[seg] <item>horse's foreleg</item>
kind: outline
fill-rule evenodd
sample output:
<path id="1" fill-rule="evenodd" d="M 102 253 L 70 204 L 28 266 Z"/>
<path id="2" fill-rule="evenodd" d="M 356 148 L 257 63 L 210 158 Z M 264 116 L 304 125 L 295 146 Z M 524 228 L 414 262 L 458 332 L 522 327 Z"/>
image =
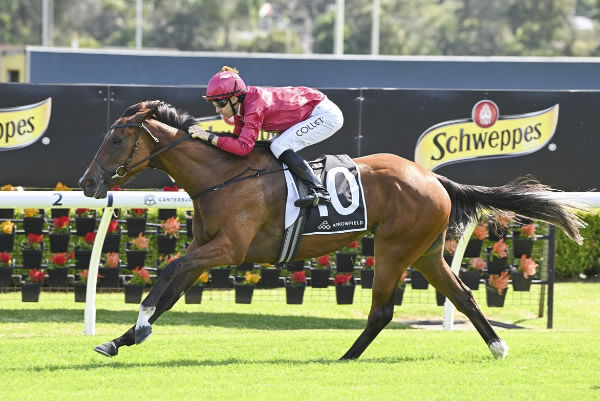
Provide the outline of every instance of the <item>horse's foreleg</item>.
<path id="1" fill-rule="evenodd" d="M 153 314 L 148 319 L 149 325 L 155 322 L 161 314 L 171 309 L 189 287 L 194 283 L 197 278 L 197 274 L 193 272 L 185 275 L 183 279 L 172 283 L 160 299 Z M 99 345 L 94 348 L 96 351 L 106 356 L 112 357 L 118 354 L 118 349 L 122 346 L 130 346 L 135 344 L 135 330 L 136 326 L 134 325 L 121 336 L 103 344 Z"/>

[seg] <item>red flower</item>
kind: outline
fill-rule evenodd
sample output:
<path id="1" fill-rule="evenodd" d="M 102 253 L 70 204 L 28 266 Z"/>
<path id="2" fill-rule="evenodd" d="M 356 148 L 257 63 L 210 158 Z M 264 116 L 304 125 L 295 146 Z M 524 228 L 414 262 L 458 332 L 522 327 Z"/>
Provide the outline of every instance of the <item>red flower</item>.
<path id="1" fill-rule="evenodd" d="M 144 267 L 139 266 L 132 270 L 133 275 L 130 281 L 133 284 L 144 284 L 149 282 L 150 280 L 150 276 L 148 270 Z"/>
<path id="2" fill-rule="evenodd" d="M 111 190 L 112 191 L 120 191 L 122 190 L 120 186 L 118 185 L 116 185 L 112 187 Z"/>
<path id="3" fill-rule="evenodd" d="M 88 244 L 93 244 L 95 240 L 96 236 L 96 232 L 89 232 L 85 234 L 84 238 L 84 242 Z"/>
<path id="4" fill-rule="evenodd" d="M 324 267 L 328 267 L 330 266 L 329 255 L 327 254 L 317 258 L 317 264 L 320 266 Z"/>
<path id="5" fill-rule="evenodd" d="M 68 256 L 68 259 L 74 259 L 74 253 L 75 252 L 71 251 Z"/>
<path id="6" fill-rule="evenodd" d="M 352 275 L 349 273 L 343 273 L 345 274 L 340 274 L 336 275 L 333 282 L 334 282 L 334 285 L 349 285 L 352 278 Z"/>
<path id="7" fill-rule="evenodd" d="M 119 224 L 118 220 L 114 219 L 113 218 L 109 224 L 107 232 L 108 234 L 119 231 Z"/>
<path id="8" fill-rule="evenodd" d="M 29 233 L 27 237 L 28 243 L 31 246 L 35 246 L 33 245 L 38 244 L 42 243 L 43 239 L 43 234 L 39 234 Z"/>
<path id="9" fill-rule="evenodd" d="M 28 275 L 31 282 L 43 282 L 45 276 L 43 271 L 35 268 L 28 271 Z"/>
<path id="10" fill-rule="evenodd" d="M 364 266 L 368 268 L 372 268 L 375 264 L 375 258 L 373 257 L 367 257 L 364 263 Z"/>
<path id="11" fill-rule="evenodd" d="M 56 265 L 64 266 L 65 265 L 67 261 L 67 257 L 66 253 L 55 253 L 51 255 L 51 262 Z"/>
<path id="12" fill-rule="evenodd" d="M 305 284 L 306 282 L 306 274 L 304 270 L 300 271 L 296 271 L 291 273 L 290 275 L 291 283 L 296 285 L 301 284 Z"/>
<path id="13" fill-rule="evenodd" d="M 57 229 L 61 229 L 69 226 L 70 220 L 69 216 L 60 216 L 62 217 L 57 217 L 52 220 L 54 220 L 54 224 Z"/>
<path id="14" fill-rule="evenodd" d="M 7 265 L 11 262 L 12 258 L 10 254 L 9 253 L 5 251 L 0 253 L 0 265 Z"/>
<path id="15" fill-rule="evenodd" d="M 163 187 L 163 191 L 172 191 L 176 192 L 180 190 L 176 184 L 171 185 L 173 186 L 165 186 Z"/>
<path id="16" fill-rule="evenodd" d="M 90 211 L 90 209 L 88 208 L 77 208 L 76 211 L 76 215 L 79 216 L 80 216 Z"/>
<path id="17" fill-rule="evenodd" d="M 138 217 L 142 217 L 147 210 L 148 209 L 142 208 L 132 208 L 131 211 L 134 215 Z"/>

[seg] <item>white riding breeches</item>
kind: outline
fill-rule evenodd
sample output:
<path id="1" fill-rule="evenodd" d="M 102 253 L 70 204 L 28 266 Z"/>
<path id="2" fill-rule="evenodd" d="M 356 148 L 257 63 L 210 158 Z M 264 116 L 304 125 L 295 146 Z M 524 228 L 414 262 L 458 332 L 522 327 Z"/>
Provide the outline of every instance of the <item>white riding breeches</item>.
<path id="1" fill-rule="evenodd" d="M 305 120 L 294 125 L 277 136 L 271 143 L 270 148 L 273 154 L 278 158 L 286 150 L 291 149 L 294 151 L 298 151 L 304 148 L 327 139 L 342 127 L 344 120 L 342 112 L 337 105 L 327 98 L 325 98 L 316 106 L 310 116 Z"/>

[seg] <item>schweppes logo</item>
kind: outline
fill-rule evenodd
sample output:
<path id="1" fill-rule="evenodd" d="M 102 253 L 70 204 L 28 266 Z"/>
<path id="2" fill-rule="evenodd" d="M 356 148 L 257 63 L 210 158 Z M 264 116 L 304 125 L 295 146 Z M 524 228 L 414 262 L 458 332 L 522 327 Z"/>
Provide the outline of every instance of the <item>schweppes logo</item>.
<path id="1" fill-rule="evenodd" d="M 415 161 L 427 169 L 434 170 L 444 165 L 467 160 L 507 157 L 532 153 L 547 145 L 554 134 L 558 120 L 559 108 L 558 104 L 544 110 L 519 115 L 501 116 L 497 105 L 489 100 L 482 100 L 473 107 L 471 118 L 444 122 L 431 127 L 422 134 L 417 143 L 415 151 Z"/>
<path id="2" fill-rule="evenodd" d="M 232 133 L 234 126 L 226 122 L 218 116 L 214 117 L 207 117 L 199 119 L 200 120 L 196 125 L 200 126 L 204 130 L 217 133 Z M 261 130 L 257 139 L 261 141 L 267 141 L 272 139 L 278 133 Z"/>
<path id="3" fill-rule="evenodd" d="M 51 98 L 47 98 L 41 102 L 29 105 L 10 108 L 0 108 L 0 151 L 20 148 L 28 146 L 40 139 L 45 132 L 49 123 L 51 112 Z"/>

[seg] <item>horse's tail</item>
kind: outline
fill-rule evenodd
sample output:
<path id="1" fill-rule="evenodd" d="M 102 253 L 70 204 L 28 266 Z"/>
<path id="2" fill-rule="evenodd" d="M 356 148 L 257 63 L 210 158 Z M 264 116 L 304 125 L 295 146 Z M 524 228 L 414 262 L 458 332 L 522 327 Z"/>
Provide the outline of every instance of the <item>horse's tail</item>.
<path id="1" fill-rule="evenodd" d="M 467 224 L 482 217 L 486 212 L 511 211 L 520 216 L 553 224 L 559 227 L 573 240 L 579 244 L 584 241 L 578 229 L 585 227 L 586 223 L 577 216 L 576 211 L 587 211 L 586 207 L 572 201 L 555 199 L 548 195 L 554 191 L 531 176 L 521 177 L 503 186 L 493 187 L 460 184 L 456 183 L 445 177 L 437 175 L 438 179 L 450 196 L 452 204 L 451 213 L 449 221 L 449 234 L 455 235 L 463 231 Z"/>

